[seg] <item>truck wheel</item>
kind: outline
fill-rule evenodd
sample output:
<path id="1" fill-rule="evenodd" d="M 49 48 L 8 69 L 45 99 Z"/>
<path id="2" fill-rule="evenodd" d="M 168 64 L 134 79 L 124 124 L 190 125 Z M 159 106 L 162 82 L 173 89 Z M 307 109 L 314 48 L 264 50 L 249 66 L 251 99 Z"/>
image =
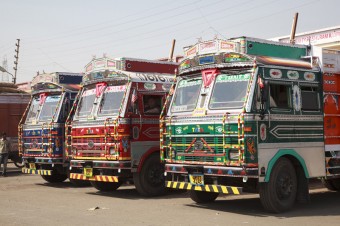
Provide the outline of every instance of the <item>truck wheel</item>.
<path id="1" fill-rule="evenodd" d="M 19 162 L 15 161 L 13 162 L 15 166 L 19 168 L 23 168 L 25 165 L 25 164 L 19 161 L 17 161 Z"/>
<path id="2" fill-rule="evenodd" d="M 134 173 L 133 176 L 135 186 L 137 190 L 141 195 L 146 196 L 156 196 L 163 195 L 165 192 L 164 163 L 163 165 L 160 161 L 159 154 L 153 154 L 147 158 L 144 163 L 140 172 L 138 173 Z"/>
<path id="3" fill-rule="evenodd" d="M 326 179 L 322 178 L 321 180 L 323 185 L 329 190 L 334 191 L 340 191 L 340 180 L 339 178 L 333 179 Z"/>
<path id="4" fill-rule="evenodd" d="M 91 185 L 90 181 L 84 180 L 78 180 L 69 178 L 69 180 L 71 183 L 72 184 L 77 187 L 84 187 L 89 186 Z"/>
<path id="5" fill-rule="evenodd" d="M 42 178 L 46 181 L 50 183 L 57 183 L 65 181 L 67 179 L 67 175 L 61 174 L 54 174 L 50 175 L 41 175 Z"/>
<path id="6" fill-rule="evenodd" d="M 123 183 L 119 182 L 115 183 L 111 182 L 92 181 L 90 182 L 92 186 L 96 188 L 97 190 L 102 191 L 114 191 L 118 189 L 121 185 Z"/>
<path id="7" fill-rule="evenodd" d="M 197 203 L 207 203 L 215 201 L 216 199 L 219 195 L 219 193 L 209 192 L 200 191 L 190 190 L 189 193 L 191 199 Z"/>
<path id="8" fill-rule="evenodd" d="M 22 162 L 22 158 L 18 156 L 19 157 L 17 157 L 13 159 L 12 160 L 15 166 L 19 168 L 22 168 L 26 165 Z"/>
<path id="9" fill-rule="evenodd" d="M 281 157 L 275 164 L 271 173 L 269 182 L 265 183 L 260 183 L 260 199 L 263 206 L 268 212 L 278 213 L 286 211 L 292 208 L 295 202 L 296 197 L 297 193 L 297 178 L 296 173 L 294 167 L 290 161 L 286 157 Z"/>

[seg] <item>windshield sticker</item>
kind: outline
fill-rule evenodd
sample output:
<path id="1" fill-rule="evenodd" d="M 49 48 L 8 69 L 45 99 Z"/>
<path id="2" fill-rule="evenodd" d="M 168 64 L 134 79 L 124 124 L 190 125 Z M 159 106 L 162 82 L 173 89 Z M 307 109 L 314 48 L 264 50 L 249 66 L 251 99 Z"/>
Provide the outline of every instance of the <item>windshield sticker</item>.
<path id="1" fill-rule="evenodd" d="M 60 96 L 50 96 L 46 98 L 45 103 L 52 102 L 58 102 L 60 98 Z"/>
<path id="2" fill-rule="evenodd" d="M 174 112 L 175 110 L 176 112 L 179 111 L 186 111 L 187 109 L 187 105 L 182 105 L 180 106 L 174 106 L 172 107 Z"/>
<path id="3" fill-rule="evenodd" d="M 88 96 L 96 94 L 95 93 L 95 89 L 89 89 L 91 90 L 86 90 L 84 91 L 82 96 Z"/>
<path id="4" fill-rule="evenodd" d="M 202 76 L 204 84 L 205 87 L 209 87 L 212 82 L 215 78 L 216 75 L 220 73 L 219 72 L 217 69 L 206 69 L 208 70 L 203 70 L 202 72 Z"/>
<path id="5" fill-rule="evenodd" d="M 217 78 L 217 82 L 227 82 L 244 81 L 248 81 L 250 77 L 250 74 L 242 74 L 240 75 L 219 75 Z"/>
<path id="6" fill-rule="evenodd" d="M 206 109 L 200 108 L 198 108 L 193 111 L 193 116 L 205 116 L 206 114 Z"/>
<path id="7" fill-rule="evenodd" d="M 198 79 L 200 80 L 196 79 L 198 80 L 193 80 L 189 81 L 185 80 L 182 80 L 179 85 L 178 88 L 188 87 L 193 86 L 200 85 L 202 84 L 202 80 Z"/>
<path id="8" fill-rule="evenodd" d="M 106 88 L 105 92 L 121 92 L 125 91 L 126 87 L 125 85 L 121 86 L 110 86 Z"/>

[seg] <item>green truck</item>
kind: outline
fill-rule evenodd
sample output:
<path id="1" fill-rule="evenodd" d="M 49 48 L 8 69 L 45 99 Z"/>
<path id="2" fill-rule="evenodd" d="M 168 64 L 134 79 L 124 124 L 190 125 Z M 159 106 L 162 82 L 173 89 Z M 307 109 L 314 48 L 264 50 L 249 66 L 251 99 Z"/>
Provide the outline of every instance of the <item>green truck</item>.
<path id="1" fill-rule="evenodd" d="M 244 192 L 259 193 L 262 205 L 267 211 L 279 213 L 291 209 L 295 202 L 309 202 L 308 182 L 310 178 L 322 178 L 324 184 L 331 190 L 340 190 L 340 141 L 338 97 L 340 89 L 338 85 L 340 60 L 338 52 L 319 51 L 319 56 L 312 56 L 313 50 L 312 46 L 296 45 L 246 37 L 241 37 L 228 40 L 217 39 L 199 43 L 185 48 L 185 56 L 179 67 L 179 71 L 160 119 L 161 160 L 165 163 L 166 187 L 189 190 L 191 199 L 198 203 L 215 201 L 219 194 L 240 194 Z"/>

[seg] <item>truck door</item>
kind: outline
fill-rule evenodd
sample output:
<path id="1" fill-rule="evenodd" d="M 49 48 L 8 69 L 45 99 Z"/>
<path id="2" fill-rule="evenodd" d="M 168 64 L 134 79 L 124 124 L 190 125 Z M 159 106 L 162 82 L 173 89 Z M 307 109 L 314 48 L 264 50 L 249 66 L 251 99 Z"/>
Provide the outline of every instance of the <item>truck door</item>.
<path id="1" fill-rule="evenodd" d="M 292 85 L 291 82 L 275 81 L 269 81 L 269 94 L 268 105 L 269 109 L 268 126 L 268 136 L 269 142 L 274 143 L 279 143 L 292 142 L 294 138 L 295 134 L 294 127 L 295 120 L 294 119 L 294 112 L 292 107 L 291 94 Z"/>

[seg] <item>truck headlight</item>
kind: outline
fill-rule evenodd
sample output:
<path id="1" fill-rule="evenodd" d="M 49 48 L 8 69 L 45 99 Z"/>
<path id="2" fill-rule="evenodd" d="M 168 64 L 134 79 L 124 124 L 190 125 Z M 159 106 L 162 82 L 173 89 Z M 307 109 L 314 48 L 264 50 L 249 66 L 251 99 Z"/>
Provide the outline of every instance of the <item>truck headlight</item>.
<path id="1" fill-rule="evenodd" d="M 231 149 L 229 152 L 229 160 L 238 161 L 239 159 L 239 153 L 238 149 Z"/>

